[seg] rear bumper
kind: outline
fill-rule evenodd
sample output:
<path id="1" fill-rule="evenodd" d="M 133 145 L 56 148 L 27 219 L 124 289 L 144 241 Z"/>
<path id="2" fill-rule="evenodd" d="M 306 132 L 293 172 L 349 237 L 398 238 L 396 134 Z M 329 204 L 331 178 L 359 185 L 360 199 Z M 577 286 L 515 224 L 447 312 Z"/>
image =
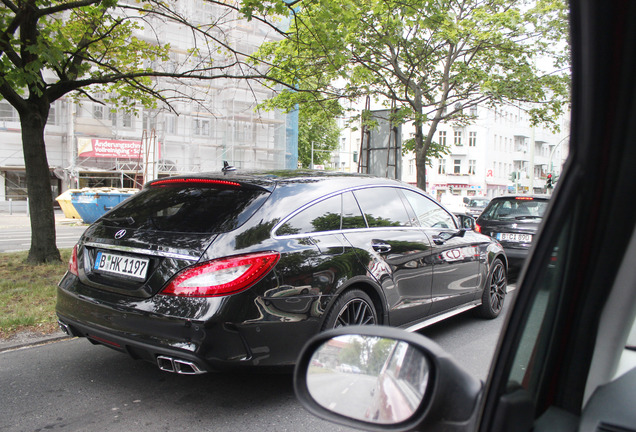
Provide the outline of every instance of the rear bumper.
<path id="1" fill-rule="evenodd" d="M 303 319 L 291 320 L 288 313 L 285 319 L 265 314 L 255 315 L 253 311 L 246 313 L 227 300 L 212 299 L 198 300 L 190 305 L 199 309 L 191 312 L 192 316 L 200 316 L 206 318 L 201 320 L 169 316 L 171 301 L 183 301 L 172 297 L 154 299 L 123 299 L 118 295 L 106 294 L 98 299 L 88 295 L 85 288 L 74 283 L 61 283 L 58 292 L 56 311 L 61 324 L 72 336 L 85 337 L 94 343 L 106 346 L 139 359 L 157 364 L 164 370 L 169 367 L 167 359 L 171 360 L 175 371 L 182 361 L 201 371 L 222 370 L 239 367 L 273 367 L 293 365 L 305 341 L 319 331 L 319 318 L 306 314 Z M 174 359 L 178 361 L 175 368 Z"/>

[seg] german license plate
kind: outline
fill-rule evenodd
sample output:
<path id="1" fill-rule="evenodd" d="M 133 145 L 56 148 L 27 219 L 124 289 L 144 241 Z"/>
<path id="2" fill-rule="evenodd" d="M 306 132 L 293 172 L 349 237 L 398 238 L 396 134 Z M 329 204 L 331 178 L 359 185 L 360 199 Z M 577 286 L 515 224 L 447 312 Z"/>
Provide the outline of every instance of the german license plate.
<path id="1" fill-rule="evenodd" d="M 94 266 L 94 270 L 101 272 L 115 274 L 130 277 L 139 280 L 145 280 L 149 263 L 149 260 L 144 258 L 138 258 L 108 253 L 100 251 L 97 254 Z"/>
<path id="2" fill-rule="evenodd" d="M 505 233 L 498 233 L 496 237 L 499 240 L 514 242 L 525 243 L 532 243 L 532 234 Z"/>

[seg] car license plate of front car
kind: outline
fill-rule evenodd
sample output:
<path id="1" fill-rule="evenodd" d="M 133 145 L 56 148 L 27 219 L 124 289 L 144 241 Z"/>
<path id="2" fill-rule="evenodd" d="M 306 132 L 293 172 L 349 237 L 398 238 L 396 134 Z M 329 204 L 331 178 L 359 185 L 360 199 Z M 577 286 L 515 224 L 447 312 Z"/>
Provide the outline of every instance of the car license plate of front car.
<path id="1" fill-rule="evenodd" d="M 498 233 L 496 237 L 499 240 L 515 242 L 524 243 L 530 243 L 532 240 L 532 235 L 530 234 L 505 233 Z"/>
<path id="2" fill-rule="evenodd" d="M 138 258 L 108 253 L 100 251 L 98 252 L 95 260 L 94 269 L 99 272 L 110 273 L 133 278 L 139 280 L 145 280 L 148 268 L 149 260 L 144 258 Z"/>

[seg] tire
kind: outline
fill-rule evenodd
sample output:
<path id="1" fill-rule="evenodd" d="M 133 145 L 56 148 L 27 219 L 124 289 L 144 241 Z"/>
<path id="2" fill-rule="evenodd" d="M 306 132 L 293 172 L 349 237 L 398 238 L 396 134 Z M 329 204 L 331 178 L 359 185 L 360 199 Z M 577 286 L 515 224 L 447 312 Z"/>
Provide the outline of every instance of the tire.
<path id="1" fill-rule="evenodd" d="M 476 314 L 480 317 L 488 319 L 496 318 L 500 313 L 503 308 L 505 298 L 507 291 L 507 279 L 505 266 L 500 259 L 496 259 L 493 263 L 482 296 L 482 304 L 476 310 Z"/>
<path id="2" fill-rule="evenodd" d="M 348 325 L 371 325 L 378 324 L 378 315 L 371 299 L 364 291 L 357 289 L 353 289 L 343 293 L 336 301 L 326 316 L 322 329 L 324 330 L 336 328 Z"/>

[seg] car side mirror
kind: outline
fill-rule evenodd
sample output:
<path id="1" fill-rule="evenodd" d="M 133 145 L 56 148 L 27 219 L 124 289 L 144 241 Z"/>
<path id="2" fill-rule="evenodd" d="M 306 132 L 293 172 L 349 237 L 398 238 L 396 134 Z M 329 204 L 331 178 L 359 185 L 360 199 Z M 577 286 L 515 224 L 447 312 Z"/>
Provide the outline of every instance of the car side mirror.
<path id="1" fill-rule="evenodd" d="M 318 334 L 307 343 L 301 353 L 295 369 L 294 384 L 297 396 L 305 408 L 316 415 L 336 423 L 360 429 L 402 431 L 418 429 L 443 429 L 459 423 L 467 425 L 475 421 L 478 403 L 482 390 L 482 383 L 466 372 L 435 343 L 421 335 L 390 327 L 380 326 L 348 326 Z"/>
<path id="2" fill-rule="evenodd" d="M 469 215 L 465 214 L 456 214 L 455 216 L 458 218 L 460 227 L 469 230 L 474 230 L 475 228 L 475 218 Z"/>

